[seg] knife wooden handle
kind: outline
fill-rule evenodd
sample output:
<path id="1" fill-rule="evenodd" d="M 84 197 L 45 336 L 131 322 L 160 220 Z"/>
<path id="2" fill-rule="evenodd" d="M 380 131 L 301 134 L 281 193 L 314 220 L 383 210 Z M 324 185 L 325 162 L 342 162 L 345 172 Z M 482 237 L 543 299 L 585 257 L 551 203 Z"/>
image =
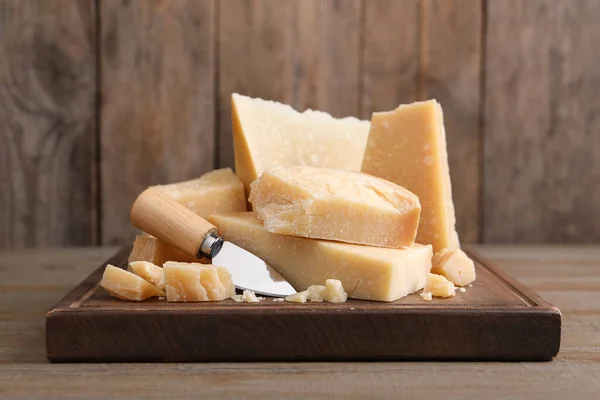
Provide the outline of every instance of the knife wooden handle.
<path id="1" fill-rule="evenodd" d="M 200 250 L 203 241 L 209 234 L 218 232 L 216 227 L 200 216 L 168 196 L 163 191 L 156 187 L 150 187 L 140 194 L 133 204 L 130 213 L 131 224 L 144 231 L 192 256 L 199 258 Z"/>

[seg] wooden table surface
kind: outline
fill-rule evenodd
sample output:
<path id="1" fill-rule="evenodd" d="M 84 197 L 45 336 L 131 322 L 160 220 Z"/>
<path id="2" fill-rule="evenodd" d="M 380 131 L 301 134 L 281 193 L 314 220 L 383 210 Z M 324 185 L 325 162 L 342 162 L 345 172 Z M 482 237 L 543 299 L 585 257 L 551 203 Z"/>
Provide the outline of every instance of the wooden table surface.
<path id="1" fill-rule="evenodd" d="M 523 398 L 537 399 L 560 398 L 585 399 L 600 398 L 600 246 L 490 246 L 474 247 L 562 310 L 563 316 L 563 333 L 560 353 L 554 361 L 535 363 L 441 363 L 437 362 L 305 363 L 133 364 L 49 364 L 45 358 L 44 327 L 44 313 L 114 252 L 116 248 L 85 248 L 30 250 L 0 250 L 0 398 L 205 398 L 234 399 L 291 398 L 334 398 L 353 399 L 397 397 L 460 399 Z"/>

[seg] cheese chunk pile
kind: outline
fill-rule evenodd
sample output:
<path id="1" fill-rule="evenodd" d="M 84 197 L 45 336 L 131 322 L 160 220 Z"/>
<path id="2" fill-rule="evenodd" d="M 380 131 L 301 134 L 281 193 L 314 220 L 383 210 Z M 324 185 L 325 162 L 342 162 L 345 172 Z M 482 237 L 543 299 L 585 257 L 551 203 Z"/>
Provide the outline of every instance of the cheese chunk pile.
<path id="1" fill-rule="evenodd" d="M 360 171 L 369 129 L 369 122 L 350 117 L 337 119 L 324 112 L 309 110 L 300 113 L 288 105 L 233 93 L 231 101 L 232 105 L 232 123 L 236 173 L 243 183 L 248 193 L 250 184 L 268 167 L 303 165 L 345 170 Z"/>
<path id="2" fill-rule="evenodd" d="M 165 292 L 158 287 L 150 283 L 133 273 L 109 264 L 105 269 L 103 276 L 100 282 L 100 286 L 102 287 L 113 296 L 123 300 L 137 301 L 141 301 L 152 297 L 165 296 Z"/>
<path id="3" fill-rule="evenodd" d="M 217 301 L 231 298 L 235 293 L 235 287 L 230 274 L 225 267 L 194 263 L 166 262 L 163 267 L 164 269 L 164 278 L 167 301 L 178 302 L 211 301 Z"/>
<path id="4" fill-rule="evenodd" d="M 286 297 L 284 301 L 299 303 L 304 303 L 308 301 L 313 302 L 321 302 L 325 301 L 331 303 L 341 303 L 346 301 L 348 296 L 344 290 L 341 282 L 336 279 L 327 279 L 325 286 L 321 285 L 312 285 L 307 288 L 307 290 L 295 293 Z"/>
<path id="5" fill-rule="evenodd" d="M 233 300 L 237 302 L 254 303 L 258 303 L 265 298 L 259 297 L 257 297 L 255 293 L 253 291 L 249 290 L 244 290 L 242 294 L 237 294 L 233 296 L 232 297 Z"/>
<path id="6" fill-rule="evenodd" d="M 246 211 L 246 201 L 243 184 L 236 176 L 230 168 L 225 168 L 206 173 L 197 179 L 159 186 L 167 195 L 193 211 L 199 215 L 204 217 L 212 213 L 221 213 Z"/>
<path id="7" fill-rule="evenodd" d="M 416 239 L 418 243 L 431 244 L 436 253 L 444 248 L 453 249 L 459 248 L 459 242 L 455 227 L 455 217 L 447 155 L 445 131 L 441 106 L 434 100 L 399 106 L 396 110 L 373 114 L 369 136 L 362 166 L 362 171 L 398 184 L 418 196 L 422 209 L 420 222 Z"/>
<path id="8" fill-rule="evenodd" d="M 281 274 L 298 291 L 306 290 L 310 286 L 331 279 L 339 280 L 351 298 L 385 301 L 393 301 L 423 288 L 431 267 L 432 250 L 431 246 L 415 245 L 405 248 L 395 249 L 376 247 L 274 234 L 267 231 L 252 212 L 228 214 L 216 214 L 209 216 L 208 220 L 218 228 L 223 238 L 243 248 L 261 258 Z"/>
<path id="9" fill-rule="evenodd" d="M 273 233 L 313 238 L 327 239 L 360 244 L 396 248 L 403 246 L 410 246 L 414 243 L 421 209 L 418 198 L 407 190 L 393 183 L 362 173 L 303 166 L 295 166 L 286 168 L 275 168 L 265 171 L 260 178 L 252 183 L 249 200 L 266 230 Z"/>

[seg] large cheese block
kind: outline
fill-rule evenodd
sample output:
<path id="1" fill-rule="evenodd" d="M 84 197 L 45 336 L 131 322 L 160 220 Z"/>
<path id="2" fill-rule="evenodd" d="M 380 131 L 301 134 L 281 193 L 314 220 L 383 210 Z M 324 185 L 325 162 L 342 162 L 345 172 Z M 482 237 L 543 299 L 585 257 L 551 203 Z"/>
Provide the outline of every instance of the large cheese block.
<path id="1" fill-rule="evenodd" d="M 452 196 L 442 109 L 437 101 L 431 100 L 401 106 L 392 111 L 373 114 L 369 136 L 362 166 L 362 171 L 398 184 L 418 196 L 422 207 L 420 223 L 416 239 L 418 243 L 431 244 L 435 252 L 445 248 L 454 249 L 459 248 L 459 242 L 455 227 L 455 216 Z"/>
<path id="2" fill-rule="evenodd" d="M 134 241 L 132 251 L 127 262 L 146 261 L 161 266 L 168 261 L 191 262 L 200 262 L 209 263 L 206 259 L 199 260 L 164 242 L 154 237 L 146 235 L 137 235 Z"/>
<path id="3" fill-rule="evenodd" d="M 206 173 L 199 178 L 192 180 L 157 186 L 162 190 L 170 197 L 176 200 L 190 209 L 199 215 L 204 217 L 212 213 L 222 213 L 246 211 L 246 199 L 243 184 L 237 177 L 230 168 L 224 168 Z"/>
<path id="4" fill-rule="evenodd" d="M 423 288 L 431 267 L 432 250 L 431 246 L 417 245 L 400 249 L 394 249 L 280 235 L 268 232 L 252 212 L 222 215 L 214 214 L 207 219 L 216 226 L 225 239 L 245 249 L 261 258 L 279 272 L 298 291 L 306 290 L 311 285 L 321 284 L 329 279 L 338 279 L 350 298 L 384 301 L 393 301 Z"/>
<path id="5" fill-rule="evenodd" d="M 418 198 L 411 192 L 395 184 L 373 176 L 361 173 L 306 166 L 294 166 L 285 168 L 280 167 L 266 170 L 258 179 L 251 184 L 250 201 L 259 219 L 263 221 L 265 229 L 272 233 L 333 240 L 367 245 L 397 248 L 414 244 L 421 208 Z"/>
<path id="6" fill-rule="evenodd" d="M 288 105 L 233 93 L 232 98 L 232 122 L 236 173 L 249 191 L 249 185 L 267 168 L 277 166 L 306 165 L 356 171 L 360 170 L 369 128 L 369 122 L 350 117 L 338 119 L 324 112 L 309 110 L 300 113 Z"/>

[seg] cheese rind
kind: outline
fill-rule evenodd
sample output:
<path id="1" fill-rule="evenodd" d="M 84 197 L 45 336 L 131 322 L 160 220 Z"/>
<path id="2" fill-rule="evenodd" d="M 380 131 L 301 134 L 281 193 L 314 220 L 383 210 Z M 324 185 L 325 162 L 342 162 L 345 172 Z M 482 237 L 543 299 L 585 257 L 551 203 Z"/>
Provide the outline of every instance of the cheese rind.
<path id="1" fill-rule="evenodd" d="M 135 273 L 136 275 L 140 277 L 164 291 L 165 290 L 164 277 L 164 272 L 162 268 L 150 262 L 146 261 L 135 261 L 128 264 L 128 271 Z"/>
<path id="2" fill-rule="evenodd" d="M 392 111 L 373 114 L 369 136 L 362 166 L 362 171 L 398 184 L 418 196 L 422 207 L 421 218 L 416 240 L 418 243 L 432 244 L 435 252 L 444 248 L 459 249 L 459 242 L 455 227 L 455 216 L 452 196 L 442 108 L 434 99 L 400 106 Z"/>
<path id="3" fill-rule="evenodd" d="M 145 261 L 150 262 L 161 267 L 166 261 L 191 262 L 209 262 L 205 259 L 199 260 L 152 236 L 146 234 L 136 236 L 133 244 L 133 248 L 128 260 L 129 263 L 137 261 Z"/>
<path id="4" fill-rule="evenodd" d="M 113 296 L 123 300 L 140 301 L 145 300 L 152 297 L 165 296 L 165 292 L 133 273 L 109 264 L 105 268 L 103 275 L 99 285 Z"/>
<path id="5" fill-rule="evenodd" d="M 246 201 L 243 184 L 230 168 L 224 168 L 209 172 L 196 179 L 192 180 L 157 186 L 159 188 L 170 197 L 176 200 L 199 215 L 205 217 L 212 213 L 222 213 L 246 211 Z"/>
<path id="6" fill-rule="evenodd" d="M 167 301 L 174 302 L 215 301 L 219 301 L 232 297 L 235 293 L 235 287 L 228 271 L 224 267 L 194 263 L 166 262 L 163 266 Z"/>
<path id="7" fill-rule="evenodd" d="M 409 248 L 394 249 L 280 235 L 267 232 L 253 212 L 222 215 L 214 214 L 208 217 L 209 221 L 217 226 L 224 239 L 233 243 L 260 257 L 277 271 L 297 290 L 302 291 L 314 284 L 320 284 L 328 279 L 338 279 L 346 290 L 349 297 L 368 300 L 393 301 L 423 288 L 431 267 L 432 247 L 415 244 Z"/>
<path id="8" fill-rule="evenodd" d="M 424 293 L 430 293 L 436 297 L 450 297 L 455 295 L 455 288 L 454 284 L 441 275 L 430 273 L 428 276 L 425 286 L 423 290 Z"/>
<path id="9" fill-rule="evenodd" d="M 369 122 L 350 117 L 338 119 L 324 112 L 309 110 L 300 113 L 288 105 L 262 99 L 249 97 L 234 93 L 231 98 L 232 108 L 232 124 L 236 173 L 243 183 L 248 194 L 250 184 L 267 168 L 277 166 L 305 165 L 356 171 L 360 170 L 369 128 Z"/>
<path id="10" fill-rule="evenodd" d="M 465 286 L 476 280 L 476 273 L 474 263 L 462 250 L 458 249 L 453 250 L 449 249 L 443 249 L 434 255 L 432 262 L 432 273 L 439 274 L 444 276 L 456 285 L 461 286 Z"/>
<path id="11" fill-rule="evenodd" d="M 418 198 L 407 190 L 393 183 L 362 173 L 303 166 L 267 169 L 252 185 L 249 200 L 258 216 L 263 222 L 266 230 L 273 233 L 312 238 L 324 239 L 376 246 L 396 248 L 414 245 L 421 208 Z"/>

